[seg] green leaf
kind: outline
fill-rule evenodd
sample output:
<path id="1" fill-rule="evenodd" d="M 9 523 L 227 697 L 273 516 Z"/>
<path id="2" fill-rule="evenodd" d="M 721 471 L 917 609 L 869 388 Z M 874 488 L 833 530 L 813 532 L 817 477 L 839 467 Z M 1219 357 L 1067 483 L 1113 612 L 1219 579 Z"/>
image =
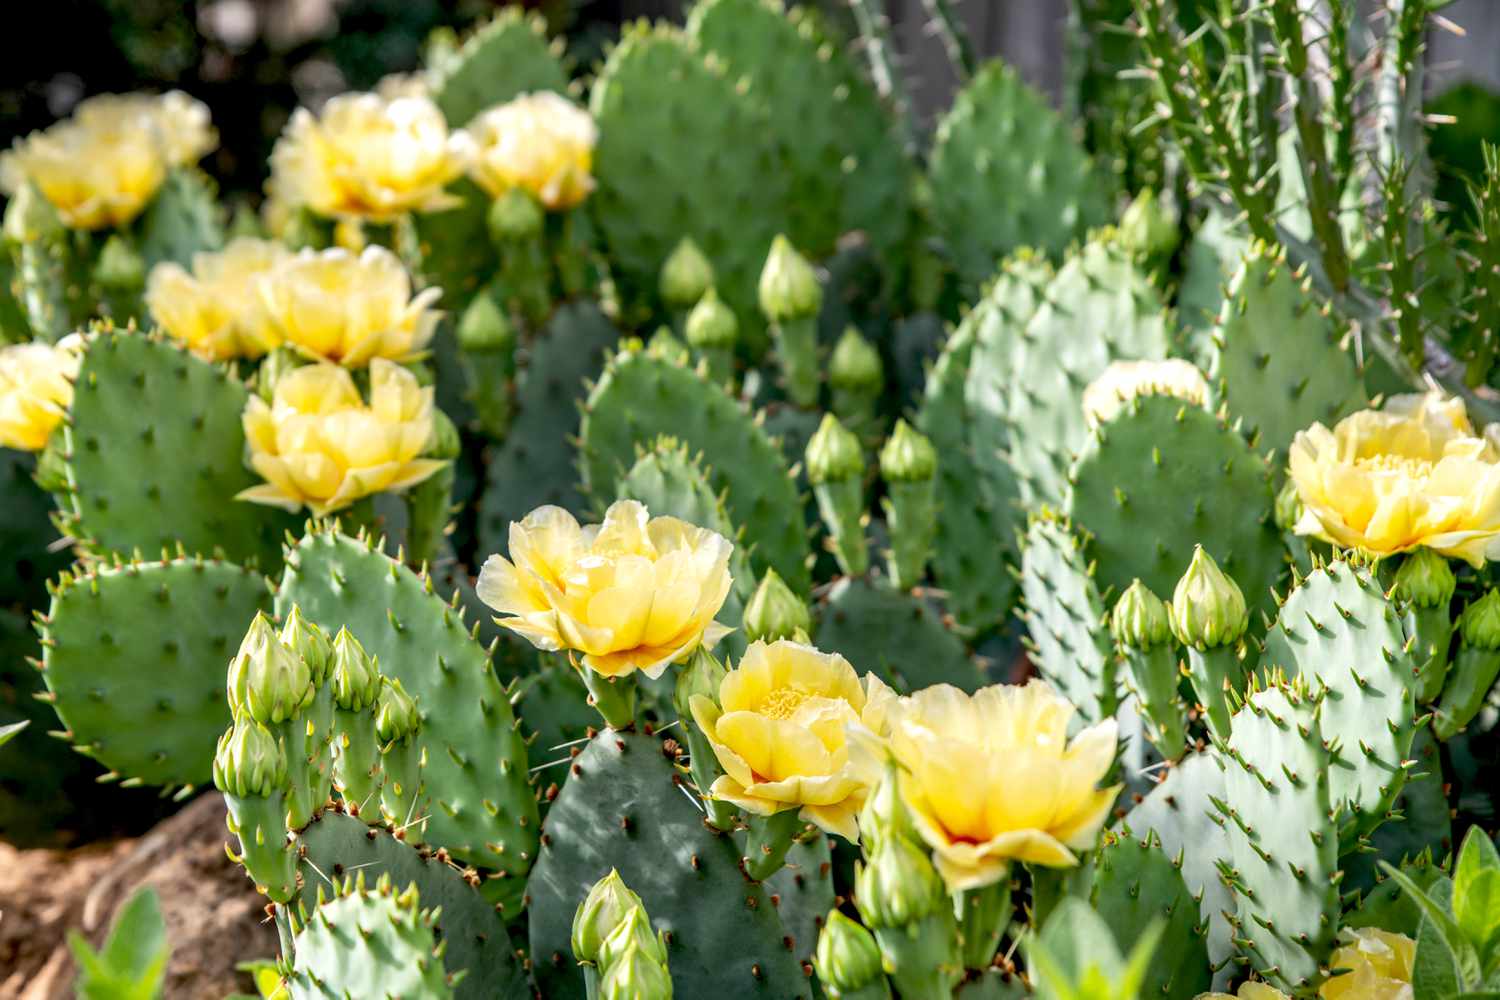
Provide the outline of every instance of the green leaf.
<path id="1" fill-rule="evenodd" d="M 1405 873 L 1386 862 L 1381 862 L 1381 866 L 1393 880 L 1412 896 L 1451 952 L 1463 984 L 1479 982 L 1481 965 L 1478 951 L 1468 940 L 1457 922 L 1444 906 L 1421 888 Z"/>
<path id="2" fill-rule="evenodd" d="M 1477 825 L 1471 827 L 1463 842 L 1454 871 L 1454 882 L 1455 896 L 1462 894 L 1466 882 L 1484 871 L 1500 870 L 1500 855 L 1491 839 Z"/>
<path id="3" fill-rule="evenodd" d="M 30 720 L 23 720 L 12 724 L 0 726 L 0 746 L 4 746 L 7 742 L 16 736 L 30 724 Z"/>
<path id="4" fill-rule="evenodd" d="M 1462 882 L 1455 881 L 1453 904 L 1454 914 L 1459 926 L 1480 956 L 1482 965 L 1488 968 L 1495 945 L 1500 938 L 1500 870 L 1484 870 Z"/>
<path id="5" fill-rule="evenodd" d="M 117 915 L 102 952 L 94 952 L 86 940 L 76 932 L 70 932 L 68 943 L 81 970 L 76 989 L 79 1000 L 157 1000 L 160 996 L 170 950 L 156 893 L 148 888 L 141 888 L 131 897 Z"/>

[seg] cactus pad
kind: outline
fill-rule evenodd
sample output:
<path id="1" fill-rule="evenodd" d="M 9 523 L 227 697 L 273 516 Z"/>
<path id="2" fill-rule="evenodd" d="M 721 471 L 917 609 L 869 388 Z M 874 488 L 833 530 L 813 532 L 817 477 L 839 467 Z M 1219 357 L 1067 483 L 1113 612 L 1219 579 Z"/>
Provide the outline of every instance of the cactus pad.
<path id="1" fill-rule="evenodd" d="M 250 620 L 271 604 L 265 577 L 234 564 L 193 558 L 165 562 L 109 566 L 59 579 L 48 614 L 41 622 L 44 676 L 59 717 L 76 748 L 133 783 L 192 786 L 208 780 L 216 743 L 231 719 L 225 696 L 225 670 Z"/>
<path id="2" fill-rule="evenodd" d="M 795 843 L 786 856 L 785 866 L 765 881 L 765 888 L 770 894 L 786 933 L 793 938 L 798 958 L 805 962 L 811 961 L 824 922 L 837 901 L 828 836 L 818 833 L 809 841 Z"/>
<path id="3" fill-rule="evenodd" d="M 583 980 L 569 946 L 574 912 L 596 881 L 614 869 L 641 898 L 656 928 L 664 930 L 676 997 L 813 998 L 815 987 L 798 960 L 816 943 L 791 940 L 765 887 L 748 881 L 740 871 L 741 851 L 732 837 L 716 834 L 704 824 L 701 812 L 659 739 L 630 732 L 604 731 L 571 764 L 568 780 L 547 814 L 540 855 L 528 884 L 532 969 L 542 996 L 582 996 Z"/>
<path id="4" fill-rule="evenodd" d="M 423 777 L 432 800 L 426 840 L 485 870 L 504 884 L 492 886 L 506 916 L 518 912 L 523 880 L 535 851 L 538 820 L 536 803 L 529 782 L 526 748 L 506 694 L 491 671 L 488 655 L 470 636 L 460 614 L 432 591 L 430 582 L 368 545 L 326 529 L 307 534 L 288 554 L 286 571 L 276 598 L 277 614 L 284 617 L 294 605 L 330 635 L 346 625 L 389 678 L 399 679 L 417 703 L 423 719 L 419 737 L 428 758 Z"/>
<path id="5" fill-rule="evenodd" d="M 886 584 L 877 584 L 861 578 L 844 578 L 835 583 L 820 606 L 815 639 L 820 650 L 842 653 L 859 672 L 873 672 L 900 693 L 907 693 L 944 682 L 971 693 L 984 683 L 982 673 L 958 636 L 944 625 L 941 615 L 923 596 L 901 592 Z"/>
<path id="6" fill-rule="evenodd" d="M 195 169 L 173 169 L 139 220 L 140 252 L 147 272 L 159 262 L 173 262 L 188 268 L 195 253 L 218 250 L 224 245 L 225 235 L 218 202 L 216 186 L 207 175 Z"/>
<path id="7" fill-rule="evenodd" d="M 472 33 L 457 50 L 443 58 L 433 68 L 428 83 L 434 101 L 452 128 L 464 127 L 481 112 L 528 92 L 543 91 L 566 92 L 568 77 L 547 38 L 545 21 L 539 14 L 527 13 L 518 7 L 508 7 Z"/>
<path id="8" fill-rule="evenodd" d="M 1085 718 L 1095 722 L 1112 715 L 1118 703 L 1116 656 L 1107 625 L 1106 608 L 1092 568 L 1086 560 L 1083 544 L 1068 522 L 1045 511 L 1032 520 L 1023 544 L 1021 580 L 1022 599 L 1032 658 L 1039 672 L 1071 701 Z"/>
<path id="9" fill-rule="evenodd" d="M 1227 282 L 1239 266 L 1249 243 L 1231 220 L 1221 212 L 1211 209 L 1193 235 L 1184 256 L 1184 274 L 1177 293 L 1176 310 L 1180 325 L 1177 353 L 1206 370 L 1211 361 L 1211 331 L 1221 312 Z"/>

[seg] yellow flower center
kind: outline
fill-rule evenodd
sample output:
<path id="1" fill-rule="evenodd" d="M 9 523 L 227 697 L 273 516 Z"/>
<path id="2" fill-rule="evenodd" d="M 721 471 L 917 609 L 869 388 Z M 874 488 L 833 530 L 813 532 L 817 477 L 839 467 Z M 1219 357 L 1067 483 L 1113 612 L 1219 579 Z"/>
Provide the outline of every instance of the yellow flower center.
<path id="1" fill-rule="evenodd" d="M 1358 459 L 1356 465 L 1376 472 L 1397 474 L 1406 479 L 1424 481 L 1430 476 L 1434 464 L 1429 460 L 1404 456 L 1392 453 L 1381 453 Z"/>
<path id="2" fill-rule="evenodd" d="M 793 688 L 783 687 L 769 692 L 761 701 L 757 707 L 756 713 L 774 720 L 788 720 L 810 696 L 808 692 Z"/>

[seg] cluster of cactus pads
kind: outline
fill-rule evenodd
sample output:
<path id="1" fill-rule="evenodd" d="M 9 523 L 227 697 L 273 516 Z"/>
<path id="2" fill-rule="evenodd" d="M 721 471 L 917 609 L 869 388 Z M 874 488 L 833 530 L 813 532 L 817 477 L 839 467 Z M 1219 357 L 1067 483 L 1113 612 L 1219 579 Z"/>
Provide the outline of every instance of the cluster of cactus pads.
<path id="1" fill-rule="evenodd" d="M 507 9 L 463 40 L 435 39 L 424 72 L 349 104 L 349 114 L 433 114 L 426 127 L 476 139 L 530 114 L 530 129 L 390 211 L 287 199 L 297 178 L 278 176 L 264 220 L 228 215 L 197 168 L 177 162 L 134 218 L 73 226 L 41 177 L 11 193 L 3 227 L 11 284 L 0 300 L 0 620 L 0 837 L 32 842 L 142 785 L 185 799 L 211 782 L 225 797 L 230 853 L 269 902 L 282 947 L 259 979 L 273 997 L 1193 1000 L 1202 995 L 1437 1000 L 1500 995 L 1500 857 L 1494 843 L 1500 659 L 1500 486 L 1495 321 L 1500 155 L 1474 187 L 1474 230 L 1449 234 L 1436 219 L 1421 119 L 1422 40 L 1442 2 L 1393 0 L 1373 31 L 1353 3 L 1075 2 L 1077 124 L 1000 63 L 978 66 L 946 0 L 928 4 L 963 86 L 926 143 L 909 117 L 884 22 L 867 0 L 849 0 L 860 44 L 825 10 L 764 0 L 700 0 L 681 25 L 635 23 L 581 76 L 537 17 Z M 438 294 L 443 312 L 355 337 L 368 310 L 351 284 L 338 336 L 317 341 L 277 311 L 279 270 L 209 342 L 188 335 L 159 275 L 209 273 L 230 232 L 307 267 L 388 261 L 408 277 L 411 316 Z M 166 954 L 154 905 L 143 896 L 102 954 L 77 947 L 84 976 L 155 996 Z M 227 337 L 276 317 L 275 342 L 226 354 Z M 40 397 L 27 380 L 43 356 L 61 373 Z"/>

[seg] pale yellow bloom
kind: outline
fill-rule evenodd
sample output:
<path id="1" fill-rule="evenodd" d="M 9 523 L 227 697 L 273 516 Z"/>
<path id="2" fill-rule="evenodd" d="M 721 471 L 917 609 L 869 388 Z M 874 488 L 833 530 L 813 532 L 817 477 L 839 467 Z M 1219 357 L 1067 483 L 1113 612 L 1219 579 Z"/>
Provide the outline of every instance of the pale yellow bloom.
<path id="1" fill-rule="evenodd" d="M 510 560 L 496 553 L 485 561 L 476 588 L 480 600 L 508 617 L 495 619 L 544 651 L 568 650 L 582 655 L 582 665 L 604 676 L 622 676 L 638 670 L 654 678 L 702 645 L 712 646 L 729 630 L 713 620 L 729 592 L 731 578 L 728 567 L 732 544 L 719 534 L 672 517 L 650 517 L 646 507 L 635 501 L 618 501 L 609 508 L 601 525 L 581 526 L 571 514 L 556 506 L 542 506 L 509 527 Z"/>
<path id="2" fill-rule="evenodd" d="M 1280 991 L 1264 983 L 1256 982 L 1248 982 L 1240 986 L 1238 993 L 1234 995 L 1222 993 L 1207 993 L 1201 994 L 1194 1000 L 1291 1000 L 1288 996 Z"/>
<path id="3" fill-rule="evenodd" d="M 207 105 L 182 92 L 174 90 L 160 95 L 141 93 L 96 95 L 81 102 L 74 110 L 74 119 L 89 128 L 112 129 L 143 128 L 153 133 L 159 140 L 168 163 L 173 166 L 187 166 L 195 163 L 216 147 L 218 139 Z"/>
<path id="4" fill-rule="evenodd" d="M 262 284 L 271 278 L 277 265 L 290 255 L 280 243 L 248 237 L 236 237 L 221 251 L 194 254 L 191 272 L 170 261 L 153 267 L 146 286 L 145 304 L 161 330 L 207 360 L 260 357 L 280 343 L 280 335 L 270 320 L 263 299 Z"/>
<path id="5" fill-rule="evenodd" d="M 718 704 L 704 695 L 693 695 L 690 707 L 695 722 L 707 737 L 725 774 L 714 782 L 710 794 L 752 814 L 768 815 L 800 807 L 800 818 L 857 843 L 857 815 L 881 773 L 880 757 L 870 749 L 870 741 L 850 737 L 861 732 L 867 695 L 851 665 L 843 658 L 791 640 L 752 643 L 737 666 L 721 681 Z"/>
<path id="6" fill-rule="evenodd" d="M 1113 718 L 1083 729 L 1069 743 L 1068 726 L 1076 708 L 1044 681 L 1035 679 L 1023 686 L 996 684 L 969 695 L 949 685 L 937 685 L 900 698 L 872 675 L 865 721 L 875 733 L 888 738 L 891 752 L 901 767 L 900 791 L 920 835 L 934 851 L 934 863 L 952 891 L 986 886 L 1006 876 L 1012 859 L 1059 868 L 1077 864 L 1076 852 L 1092 849 L 1120 787 L 1098 788 L 1113 763 L 1117 745 L 1117 725 Z"/>
<path id="7" fill-rule="evenodd" d="M 33 184 L 69 227 L 90 230 L 124 225 L 134 219 L 154 197 L 165 180 L 169 164 L 162 139 L 151 129 L 131 126 L 129 121 L 116 125 L 89 125 L 71 118 L 16 141 L 0 159 L 0 189 L 12 197 L 28 183 Z"/>
<path id="8" fill-rule="evenodd" d="M 326 217 L 354 217 L 385 223 L 409 212 L 428 212 L 449 207 L 457 202 L 443 187 L 463 173 L 471 156 L 471 142 L 463 131 L 450 133 L 441 112 L 431 100 L 418 96 L 385 97 L 372 93 L 338 95 L 326 103 L 320 117 L 298 108 L 273 150 L 271 190 L 287 203 L 303 205 Z"/>
<path id="9" fill-rule="evenodd" d="M 365 404 L 348 370 L 325 362 L 295 369 L 279 378 L 270 406 L 257 395 L 250 396 L 242 418 L 252 468 L 268 482 L 240 492 L 239 499 L 281 507 L 294 512 L 305 506 L 315 516 L 323 516 L 377 492 L 398 492 L 424 481 L 447 463 L 418 457 L 428 448 L 434 432 L 433 388 L 422 388 L 409 370 L 378 357 L 370 364 L 371 402 Z"/>
<path id="10" fill-rule="evenodd" d="M 1329 968 L 1351 970 L 1328 980 L 1321 988 L 1319 995 L 1324 1000 L 1413 1000 L 1414 992 L 1412 982 L 1416 945 L 1412 938 L 1373 928 L 1344 931 L 1343 939 L 1345 943 L 1334 952 L 1329 962 Z"/>
<path id="11" fill-rule="evenodd" d="M 522 96 L 482 113 L 467 127 L 477 148 L 471 171 L 474 180 L 494 198 L 516 187 L 530 192 L 549 210 L 563 210 L 580 204 L 596 186 L 591 173 L 593 152 L 599 134 L 590 114 L 557 93 L 542 91 Z"/>
<path id="12" fill-rule="evenodd" d="M 1203 374 L 1195 365 L 1180 358 L 1158 361 L 1117 361 L 1112 363 L 1086 389 L 1082 398 L 1086 420 L 1090 426 L 1097 426 L 1108 421 L 1118 414 L 1130 400 L 1143 395 L 1164 395 L 1174 397 L 1199 407 L 1206 405 L 1210 389 Z"/>
<path id="13" fill-rule="evenodd" d="M 1394 398 L 1381 410 L 1363 410 L 1342 420 L 1331 430 L 1319 423 L 1297 434 L 1289 453 L 1290 474 L 1305 511 L 1294 530 L 1343 546 L 1384 556 L 1425 546 L 1478 567 L 1500 552 L 1500 450 L 1484 437 L 1477 436 L 1460 401 L 1435 394 Z"/>
<path id="14" fill-rule="evenodd" d="M 431 307 L 442 291 L 431 287 L 413 296 L 410 277 L 396 255 L 383 247 L 370 245 L 357 255 L 338 247 L 319 251 L 305 249 L 280 263 L 272 280 L 262 281 L 259 286 L 267 317 L 280 339 L 309 357 L 358 368 L 375 358 L 405 361 L 420 357 L 433 336 L 439 316 Z"/>
<path id="15" fill-rule="evenodd" d="M 24 343 L 0 348 L 0 447 L 31 451 L 43 450 L 53 431 L 63 418 L 73 399 L 73 385 L 81 360 L 82 340 L 76 333 L 55 345 L 39 342 Z"/>

